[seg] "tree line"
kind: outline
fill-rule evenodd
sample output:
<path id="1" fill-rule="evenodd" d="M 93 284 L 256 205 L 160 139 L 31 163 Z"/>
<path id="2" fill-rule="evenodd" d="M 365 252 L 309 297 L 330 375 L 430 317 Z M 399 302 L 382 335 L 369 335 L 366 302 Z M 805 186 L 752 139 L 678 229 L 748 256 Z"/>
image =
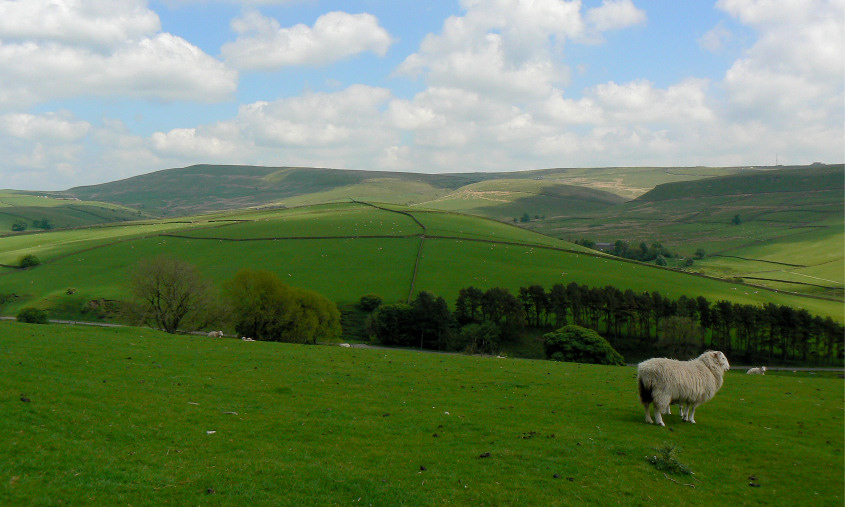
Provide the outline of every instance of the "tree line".
<path id="1" fill-rule="evenodd" d="M 702 296 L 671 299 L 656 291 L 639 293 L 610 286 L 590 287 L 572 282 L 568 285 L 556 284 L 549 290 L 539 285 L 521 287 L 515 295 L 500 287 L 482 290 L 471 286 L 460 290 L 452 313 L 444 299 L 423 291 L 409 304 L 383 304 L 372 314 L 368 328 L 372 336 L 386 344 L 445 350 L 462 350 L 495 352 L 502 343 L 517 339 L 525 329 L 555 329 L 572 324 L 592 329 L 604 336 L 618 350 L 648 350 L 678 357 L 696 355 L 706 348 L 719 349 L 750 362 L 759 360 L 796 361 L 830 364 L 843 361 L 843 326 L 829 317 L 812 316 L 807 310 L 771 303 L 763 305 L 745 305 L 723 300 L 711 302 Z"/>

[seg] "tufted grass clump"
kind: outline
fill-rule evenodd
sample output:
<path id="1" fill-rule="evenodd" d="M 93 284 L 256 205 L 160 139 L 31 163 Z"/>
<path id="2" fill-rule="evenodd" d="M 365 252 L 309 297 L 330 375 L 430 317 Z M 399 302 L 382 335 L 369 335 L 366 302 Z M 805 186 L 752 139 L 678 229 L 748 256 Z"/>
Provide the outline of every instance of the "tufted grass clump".
<path id="1" fill-rule="evenodd" d="M 686 465 L 680 462 L 677 458 L 677 454 L 679 450 L 676 445 L 665 442 L 661 447 L 655 448 L 658 453 L 647 458 L 649 462 L 653 465 L 660 471 L 667 472 L 676 475 L 693 475 L 692 470 Z"/>

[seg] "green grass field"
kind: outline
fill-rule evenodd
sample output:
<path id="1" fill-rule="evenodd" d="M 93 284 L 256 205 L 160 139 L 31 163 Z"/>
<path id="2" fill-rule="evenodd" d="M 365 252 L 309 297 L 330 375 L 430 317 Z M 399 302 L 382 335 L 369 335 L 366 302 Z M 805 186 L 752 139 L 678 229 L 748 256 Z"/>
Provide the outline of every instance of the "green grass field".
<path id="1" fill-rule="evenodd" d="M 52 228 L 60 228 L 81 227 L 99 224 L 137 220 L 145 216 L 139 211 L 116 204 L 63 199 L 33 193 L 10 190 L 0 190 L 0 234 L 11 231 L 14 223 L 22 221 L 27 224 L 29 230 L 34 230 L 33 221 L 48 220 Z"/>
<path id="2" fill-rule="evenodd" d="M 645 424 L 636 394 L 634 368 L 421 353 L 408 351 L 309 346 L 168 335 L 147 329 L 0 323 L 0 455 L 0 503 L 7 505 L 162 505 L 329 505 L 338 504 L 647 505 L 668 497 L 689 505 L 843 505 L 843 381 L 838 378 L 745 375 L 742 371 L 727 373 L 723 390 L 696 412 L 698 425 L 683 424 L 677 415 L 666 416 L 667 428 Z M 678 446 L 678 459 L 694 472 L 694 476 L 665 476 L 646 460 L 665 444 Z"/>
<path id="3" fill-rule="evenodd" d="M 14 315 L 25 305 L 51 310 L 51 317 L 84 320 L 95 318 L 80 313 L 89 301 L 127 299 L 129 272 L 140 260 L 162 254 L 174 255 L 194 264 L 219 286 L 243 267 L 274 270 L 287 284 L 316 291 L 341 304 L 353 303 L 366 293 L 377 293 L 389 302 L 402 301 L 424 289 L 454 302 L 460 289 L 471 285 L 482 289 L 503 285 L 515 293 L 522 286 L 539 284 L 549 289 L 556 283 L 596 286 L 614 285 L 622 290 L 657 291 L 671 298 L 704 296 L 713 301 L 724 299 L 745 304 L 777 303 L 805 309 L 814 314 L 841 319 L 842 301 L 800 297 L 619 260 L 590 253 L 581 247 L 492 220 L 394 206 L 397 212 L 356 203 L 336 204 L 280 210 L 217 214 L 174 222 L 162 222 L 13 236 L 0 241 L 0 264 L 11 264 L 28 252 L 38 255 L 44 264 L 30 270 L 0 270 L 0 294 L 18 295 L 0 308 L 3 315 Z M 413 278 L 421 243 L 422 249 L 415 284 Z"/>

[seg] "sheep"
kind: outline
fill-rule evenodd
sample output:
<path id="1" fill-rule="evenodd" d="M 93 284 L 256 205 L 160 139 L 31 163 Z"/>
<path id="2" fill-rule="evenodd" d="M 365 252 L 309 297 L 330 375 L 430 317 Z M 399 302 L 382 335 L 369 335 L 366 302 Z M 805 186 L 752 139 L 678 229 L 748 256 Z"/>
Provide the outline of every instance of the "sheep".
<path id="1" fill-rule="evenodd" d="M 749 369 L 746 374 L 756 374 L 765 375 L 766 370 L 766 366 L 764 366 L 757 368 L 757 367 Z"/>
<path id="2" fill-rule="evenodd" d="M 221 331 L 212 331 L 207 334 L 208 337 L 223 337 L 223 332 Z"/>
<path id="3" fill-rule="evenodd" d="M 351 347 L 350 344 L 346 343 L 342 343 L 338 345 L 341 347 L 347 348 Z"/>
<path id="4" fill-rule="evenodd" d="M 251 342 L 256 341 L 253 338 L 249 337 L 242 337 L 241 340 L 244 341 Z"/>
<path id="5" fill-rule="evenodd" d="M 730 369 L 729 361 L 721 351 L 706 351 L 697 358 L 689 361 L 681 361 L 664 358 L 652 358 L 639 364 L 637 376 L 640 400 L 645 409 L 645 419 L 648 424 L 654 422 L 658 425 L 665 426 L 661 414 L 666 413 L 671 402 L 678 402 L 681 406 L 681 416 L 684 421 L 695 423 L 694 414 L 697 407 L 711 399 L 722 386 L 724 373 Z M 650 416 L 650 406 L 653 402 L 655 409 L 655 422 Z"/>

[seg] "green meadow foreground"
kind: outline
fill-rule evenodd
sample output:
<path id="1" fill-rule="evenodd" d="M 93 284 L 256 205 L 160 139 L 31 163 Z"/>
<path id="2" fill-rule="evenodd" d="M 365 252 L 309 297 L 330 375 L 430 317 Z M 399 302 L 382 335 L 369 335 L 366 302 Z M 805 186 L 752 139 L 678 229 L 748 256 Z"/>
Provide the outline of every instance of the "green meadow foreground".
<path id="1" fill-rule="evenodd" d="M 0 323 L 0 456 L 0 505 L 53 504 L 172 504 L 283 505 L 359 503 L 378 505 L 415 504 L 649 504 L 669 500 L 694 505 L 843 505 L 843 383 L 842 379 L 727 373 L 722 391 L 696 412 L 697 425 L 683 424 L 677 414 L 666 417 L 667 428 L 645 425 L 636 392 L 634 368 L 421 353 L 408 351 L 294 345 L 170 335 L 146 329 Z M 679 460 L 694 472 L 693 476 L 664 475 L 646 460 L 663 444 L 677 445 Z"/>

